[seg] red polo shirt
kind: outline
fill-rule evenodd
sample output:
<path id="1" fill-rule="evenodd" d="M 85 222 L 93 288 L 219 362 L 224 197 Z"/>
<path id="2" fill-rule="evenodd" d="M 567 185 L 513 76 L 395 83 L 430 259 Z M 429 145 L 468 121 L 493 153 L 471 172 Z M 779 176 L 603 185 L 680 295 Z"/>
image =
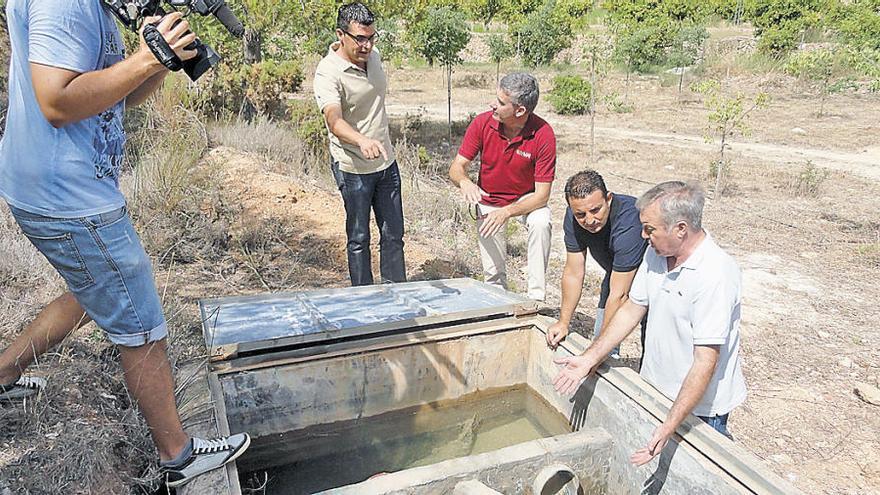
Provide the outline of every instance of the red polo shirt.
<path id="1" fill-rule="evenodd" d="M 550 125 L 538 116 L 531 114 L 519 136 L 509 140 L 501 132 L 499 122 L 492 117 L 492 110 L 477 116 L 468 127 L 458 153 L 472 162 L 479 153 L 481 161 L 478 184 L 489 196 L 484 197 L 481 203 L 490 206 L 502 207 L 514 202 L 522 196 L 535 191 L 535 182 L 552 182 L 555 176 L 556 154 L 556 144 L 555 135 Z"/>

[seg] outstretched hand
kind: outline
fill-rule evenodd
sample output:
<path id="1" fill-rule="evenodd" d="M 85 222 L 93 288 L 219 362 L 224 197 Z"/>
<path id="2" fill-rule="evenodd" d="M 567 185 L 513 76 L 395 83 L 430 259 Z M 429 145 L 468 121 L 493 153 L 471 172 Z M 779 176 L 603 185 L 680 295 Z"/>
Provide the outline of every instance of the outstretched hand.
<path id="1" fill-rule="evenodd" d="M 579 356 L 572 356 L 554 359 L 554 364 L 563 365 L 563 369 L 557 374 L 553 381 L 554 388 L 558 392 L 567 395 L 573 394 L 579 386 L 582 380 L 594 372 L 600 363 L 586 356 L 583 355 Z"/>
<path id="2" fill-rule="evenodd" d="M 630 462 L 637 466 L 641 466 L 649 462 L 660 453 L 667 444 L 673 433 L 666 430 L 665 426 L 662 424 L 655 429 L 655 430 L 647 446 L 637 450 L 631 455 Z"/>

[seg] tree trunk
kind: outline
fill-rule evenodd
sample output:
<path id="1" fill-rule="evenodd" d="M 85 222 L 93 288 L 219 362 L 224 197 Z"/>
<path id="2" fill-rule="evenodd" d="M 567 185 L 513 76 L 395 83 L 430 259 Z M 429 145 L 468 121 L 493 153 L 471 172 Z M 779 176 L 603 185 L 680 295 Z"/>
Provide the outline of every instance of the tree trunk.
<path id="1" fill-rule="evenodd" d="M 261 62 L 262 58 L 262 36 L 260 32 L 252 29 L 246 29 L 243 39 L 244 62 L 249 65 Z M 257 113 L 257 109 L 246 95 L 242 103 L 241 114 L 242 118 L 249 122 L 253 120 Z M 247 93 L 247 88 L 245 88 L 245 96 Z"/>
<path id="2" fill-rule="evenodd" d="M 630 70 L 628 67 L 627 70 L 625 82 L 625 89 L 623 102 L 626 103 L 628 98 L 628 88 L 630 77 Z"/>
<path id="3" fill-rule="evenodd" d="M 246 29 L 243 39 L 244 59 L 245 63 L 249 65 L 254 63 L 258 63 L 262 61 L 262 34 L 258 31 L 250 29 Z"/>
<path id="4" fill-rule="evenodd" d="M 720 201 L 722 194 L 722 178 L 724 166 L 724 151 L 726 144 L 727 129 L 722 131 L 721 140 L 720 158 L 716 170 L 716 178 L 714 192 L 714 201 Z"/>
<path id="5" fill-rule="evenodd" d="M 496 66 L 496 86 L 499 84 L 500 80 L 500 65 L 501 61 L 499 60 L 498 59 Z"/>
<path id="6" fill-rule="evenodd" d="M 448 63 L 447 68 L 447 92 L 448 100 L 447 99 L 448 106 L 448 124 L 449 138 L 450 144 L 452 141 L 452 131 L 451 108 L 451 100 L 452 102 L 451 93 L 451 85 L 452 65 Z"/>
<path id="7" fill-rule="evenodd" d="M 684 68 L 680 66 L 679 70 L 680 74 L 679 75 L 678 93 L 679 99 L 681 98 L 682 86 L 683 80 Z"/>
<path id="8" fill-rule="evenodd" d="M 593 164 L 596 162 L 595 153 L 595 136 L 594 132 L 595 124 L 595 101 L 596 87 L 595 82 L 596 78 L 595 53 L 591 59 L 591 69 L 590 82 L 591 86 L 590 107 L 590 159 Z"/>

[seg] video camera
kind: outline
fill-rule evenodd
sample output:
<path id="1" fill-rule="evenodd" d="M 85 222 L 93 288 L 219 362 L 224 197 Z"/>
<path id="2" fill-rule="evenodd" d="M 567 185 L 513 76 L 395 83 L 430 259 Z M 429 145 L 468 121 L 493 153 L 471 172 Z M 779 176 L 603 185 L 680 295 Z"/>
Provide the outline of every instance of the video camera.
<path id="1" fill-rule="evenodd" d="M 224 0 L 103 0 L 123 25 L 137 33 L 148 16 L 164 16 L 167 12 L 160 6 L 163 2 L 168 4 L 173 11 L 184 9 L 184 16 L 194 12 L 203 16 L 214 15 L 233 36 L 240 37 L 244 34 L 244 26 L 226 4 Z M 220 61 L 220 56 L 209 46 L 197 39 L 185 48 L 198 51 L 195 57 L 185 61 L 181 61 L 166 42 L 154 25 L 148 24 L 144 29 L 144 39 L 153 53 L 162 64 L 171 70 L 183 70 L 193 82 Z"/>

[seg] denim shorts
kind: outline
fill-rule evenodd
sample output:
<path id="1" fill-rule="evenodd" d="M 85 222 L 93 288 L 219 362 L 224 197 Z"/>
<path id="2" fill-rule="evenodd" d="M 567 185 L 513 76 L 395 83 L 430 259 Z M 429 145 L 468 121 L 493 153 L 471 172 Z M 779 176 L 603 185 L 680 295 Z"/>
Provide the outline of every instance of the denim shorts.
<path id="1" fill-rule="evenodd" d="M 31 213 L 10 206 L 12 214 L 21 229 L 35 247 L 40 251 L 63 278 L 83 309 L 107 335 L 113 343 L 128 347 L 135 347 L 164 338 L 167 334 L 167 327 L 153 277 L 151 263 L 133 227 L 125 207 L 106 213 L 80 218 L 52 218 Z"/>

